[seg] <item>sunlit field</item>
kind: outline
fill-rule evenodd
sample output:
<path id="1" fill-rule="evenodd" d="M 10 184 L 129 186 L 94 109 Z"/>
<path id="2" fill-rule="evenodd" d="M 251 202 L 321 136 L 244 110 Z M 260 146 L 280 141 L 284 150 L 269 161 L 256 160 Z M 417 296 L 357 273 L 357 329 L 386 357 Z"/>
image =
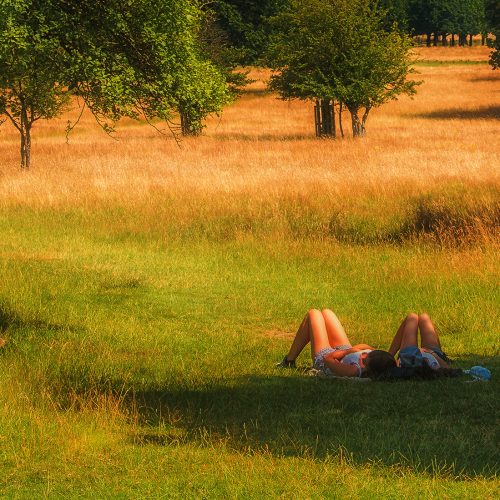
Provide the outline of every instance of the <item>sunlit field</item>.
<path id="1" fill-rule="evenodd" d="M 316 139 L 311 102 L 283 101 L 266 92 L 267 69 L 251 69 L 252 83 L 221 116 L 209 119 L 201 137 L 174 139 L 166 124 L 155 124 L 164 134 L 143 123 L 123 119 L 112 138 L 101 131 L 87 109 L 66 142 L 65 126 L 79 117 L 78 103 L 57 120 L 36 123 L 33 133 L 32 169 L 20 170 L 18 132 L 6 122 L 0 130 L 0 336 L 8 341 L 0 352 L 0 495 L 13 498 L 67 497 L 126 498 L 497 498 L 499 493 L 497 432 L 498 414 L 500 168 L 500 73 L 489 68 L 487 48 L 417 48 L 414 78 L 423 81 L 414 99 L 406 97 L 370 112 L 365 139 L 352 140 L 348 113 L 343 114 L 344 139 Z M 428 382 L 382 382 L 322 381 L 299 372 L 278 371 L 273 365 L 282 358 L 301 319 L 309 307 L 331 307 L 337 312 L 352 340 L 387 347 L 401 319 L 410 311 L 429 312 L 436 322 L 445 350 L 459 368 L 482 363 L 494 372 L 490 383 L 471 383 L 466 377 Z M 308 351 L 297 360 L 303 369 L 311 365 Z"/>

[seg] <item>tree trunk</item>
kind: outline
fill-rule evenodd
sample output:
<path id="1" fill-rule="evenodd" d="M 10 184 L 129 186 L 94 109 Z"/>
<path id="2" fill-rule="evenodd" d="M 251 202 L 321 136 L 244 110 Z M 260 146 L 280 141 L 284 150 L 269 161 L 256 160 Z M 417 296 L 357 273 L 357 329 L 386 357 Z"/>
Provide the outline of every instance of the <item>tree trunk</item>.
<path id="1" fill-rule="evenodd" d="M 351 115 L 353 137 L 363 137 L 365 134 L 365 125 L 366 119 L 364 115 L 363 120 L 360 120 L 358 115 L 359 111 L 359 107 L 355 106 L 348 106 L 349 111 Z M 366 110 L 365 115 L 367 116 Z"/>
<path id="2" fill-rule="evenodd" d="M 331 136 L 335 138 L 336 136 L 336 132 L 334 114 L 334 102 L 329 99 L 322 99 L 322 110 L 323 126 L 322 135 Z"/>
<path id="3" fill-rule="evenodd" d="M 21 169 L 29 170 L 31 163 L 31 126 L 29 125 L 26 127 L 21 129 L 20 133 L 21 135 L 21 145 L 20 149 L 21 157 Z"/>
<path id="4" fill-rule="evenodd" d="M 469 36 L 469 46 L 472 47 L 473 43 L 473 36 L 471 33 Z"/>
<path id="5" fill-rule="evenodd" d="M 437 46 L 438 44 L 438 34 L 436 33 L 434 33 L 433 38 L 433 46 Z"/>
<path id="6" fill-rule="evenodd" d="M 445 34 L 442 34 L 442 46 L 446 46 L 448 45 L 447 36 L 449 35 Z"/>
<path id="7" fill-rule="evenodd" d="M 429 47 L 431 46 L 431 35 L 432 34 L 428 33 L 426 35 L 426 46 Z"/>
<path id="8" fill-rule="evenodd" d="M 182 110 L 179 111 L 181 123 L 181 132 L 183 136 L 200 136 L 202 128 L 198 122 L 194 122 L 190 119 L 189 115 Z"/>
<path id="9" fill-rule="evenodd" d="M 455 45 L 455 36 L 453 33 L 451 36 L 451 46 L 454 47 Z"/>
<path id="10" fill-rule="evenodd" d="M 21 100 L 21 108 L 20 125 L 19 130 L 21 138 L 20 150 L 21 156 L 21 169 L 29 169 L 31 162 L 31 132 L 32 122 L 28 116 L 26 105 L 24 101 L 25 100 Z"/>
<path id="11" fill-rule="evenodd" d="M 340 100 L 339 105 L 339 126 L 341 134 L 341 137 L 344 138 L 344 134 L 343 127 L 342 118 L 343 104 Z"/>
<path id="12" fill-rule="evenodd" d="M 334 104 L 332 100 L 328 98 L 323 98 L 318 100 L 317 98 L 314 110 L 315 114 L 315 122 L 316 136 L 321 137 L 336 137 L 335 121 L 334 116 Z"/>
<path id="13" fill-rule="evenodd" d="M 371 108 L 370 107 L 366 107 L 362 119 L 361 124 L 362 122 L 362 128 L 363 134 L 361 135 L 365 135 L 366 131 L 366 122 Z"/>

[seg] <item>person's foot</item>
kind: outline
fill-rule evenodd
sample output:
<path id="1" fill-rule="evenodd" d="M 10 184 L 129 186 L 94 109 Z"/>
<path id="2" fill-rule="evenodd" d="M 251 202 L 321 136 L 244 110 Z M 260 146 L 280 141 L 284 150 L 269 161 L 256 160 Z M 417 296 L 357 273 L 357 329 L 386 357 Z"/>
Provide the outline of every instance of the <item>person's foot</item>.
<path id="1" fill-rule="evenodd" d="M 282 361 L 281 361 L 275 365 L 277 369 L 278 368 L 296 368 L 295 360 L 288 360 L 287 356 L 285 356 Z"/>

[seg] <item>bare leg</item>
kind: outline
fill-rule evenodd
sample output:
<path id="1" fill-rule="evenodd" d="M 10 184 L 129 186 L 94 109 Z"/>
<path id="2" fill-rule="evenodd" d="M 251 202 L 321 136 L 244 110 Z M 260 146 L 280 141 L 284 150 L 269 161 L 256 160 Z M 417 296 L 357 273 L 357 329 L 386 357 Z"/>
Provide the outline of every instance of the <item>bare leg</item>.
<path id="1" fill-rule="evenodd" d="M 408 315 L 402 322 L 399 327 L 394 337 L 390 347 L 388 351 L 394 357 L 401 348 L 401 344 L 402 342 L 404 329 L 408 318 Z"/>
<path id="2" fill-rule="evenodd" d="M 322 313 L 318 310 L 312 309 L 307 314 L 298 330 L 291 347 L 287 355 L 287 360 L 291 361 L 295 360 L 309 342 L 311 342 L 311 355 L 313 359 L 315 354 L 325 347 L 330 347 L 326 326 Z"/>
<path id="3" fill-rule="evenodd" d="M 342 345 L 351 345 L 343 327 L 340 322 L 337 316 L 332 311 L 328 309 L 324 309 L 322 312 L 326 328 L 330 346 L 335 347 Z"/>
<path id="4" fill-rule="evenodd" d="M 419 319 L 418 315 L 414 313 L 410 313 L 406 318 L 401 326 L 401 338 L 400 349 L 410 346 L 418 347 L 418 327 Z M 397 336 L 399 332 L 399 329 L 396 335 Z"/>
<path id="5" fill-rule="evenodd" d="M 437 348 L 441 350 L 440 342 L 434 326 L 428 314 L 423 314 L 419 315 L 418 324 L 420 330 L 421 342 L 421 347 L 429 349 Z"/>
<path id="6" fill-rule="evenodd" d="M 294 361 L 302 351 L 304 348 L 311 340 L 309 322 L 309 313 L 304 318 L 296 334 L 289 351 L 286 357 L 289 361 Z"/>

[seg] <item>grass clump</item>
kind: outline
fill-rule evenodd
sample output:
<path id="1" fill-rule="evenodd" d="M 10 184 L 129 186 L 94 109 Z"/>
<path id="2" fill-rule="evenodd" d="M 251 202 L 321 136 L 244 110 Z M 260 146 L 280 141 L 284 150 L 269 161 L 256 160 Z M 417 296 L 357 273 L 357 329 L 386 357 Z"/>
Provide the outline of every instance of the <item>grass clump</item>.
<path id="1" fill-rule="evenodd" d="M 434 193 L 421 196 L 412 201 L 413 206 L 406 221 L 402 226 L 401 234 L 408 238 L 422 237 L 425 241 L 430 241 L 443 247 L 459 247 L 480 245 L 498 241 L 500 226 L 500 197 L 487 197 L 483 195 L 479 198 L 470 195 L 470 193 L 459 192 L 454 194 Z"/>

